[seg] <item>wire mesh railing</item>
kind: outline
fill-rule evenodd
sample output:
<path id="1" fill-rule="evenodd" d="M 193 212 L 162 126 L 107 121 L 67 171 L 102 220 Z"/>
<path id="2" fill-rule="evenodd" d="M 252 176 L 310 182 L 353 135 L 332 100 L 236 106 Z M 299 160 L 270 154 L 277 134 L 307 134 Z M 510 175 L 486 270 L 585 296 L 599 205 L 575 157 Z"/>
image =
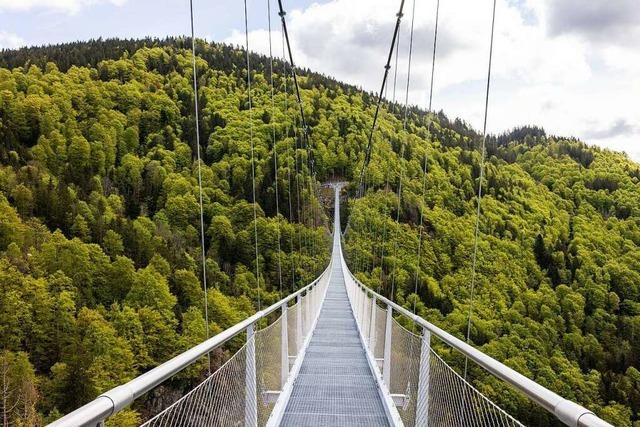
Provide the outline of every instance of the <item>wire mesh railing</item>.
<path id="1" fill-rule="evenodd" d="M 522 426 L 522 424 L 485 396 L 443 360 L 430 344 L 433 335 L 493 375 L 523 393 L 532 401 L 555 415 L 560 422 L 573 426 L 605 427 L 610 425 L 582 406 L 567 400 L 527 378 L 366 287 L 351 274 L 343 258 L 346 286 L 361 337 L 380 382 L 380 387 L 389 398 L 397 414 L 396 424 L 407 426 Z M 394 315 L 405 316 L 416 329 L 411 332 L 394 319 Z"/>
<path id="2" fill-rule="evenodd" d="M 396 320 L 392 320 L 391 327 L 391 350 L 390 373 L 389 391 L 394 395 L 402 397 L 397 408 L 405 426 L 412 426 L 416 425 L 416 403 L 418 390 L 421 344 L 421 337 L 407 330 L 399 324 Z"/>
<path id="3" fill-rule="evenodd" d="M 88 425 L 100 425 L 109 417 L 120 411 L 145 393 L 166 381 L 210 352 L 236 336 L 246 334 L 246 343 L 220 367 L 178 400 L 144 423 L 145 427 L 175 426 L 181 427 L 230 426 L 263 426 L 268 424 L 274 409 L 286 388 L 292 385 L 291 365 L 300 362 L 314 325 L 319 314 L 330 279 L 331 264 L 320 277 L 310 284 L 273 305 L 129 382 L 105 393 L 79 409 L 50 424 L 54 427 Z M 259 325 L 272 318 L 271 314 L 279 311 L 281 315 L 267 325 L 257 330 Z"/>
<path id="4" fill-rule="evenodd" d="M 374 296 L 365 291 L 364 287 L 353 281 L 349 294 L 352 299 L 355 316 L 363 339 L 382 374 L 383 381 L 404 426 L 432 425 L 437 426 L 522 426 L 520 423 L 484 396 L 437 355 L 429 344 L 424 345 L 424 337 L 407 329 L 391 317 L 387 317 L 387 311 L 378 306 Z"/>
<path id="5" fill-rule="evenodd" d="M 142 427 L 150 427 L 173 426 L 192 427 L 208 425 L 237 425 L 239 421 L 244 422 L 248 414 L 251 422 L 255 423 L 254 417 L 249 409 L 249 404 L 247 399 L 245 374 L 247 370 L 248 348 L 256 343 L 253 337 L 233 355 L 228 361 L 191 391 L 160 413 L 142 425 Z"/>
<path id="6" fill-rule="evenodd" d="M 256 331 L 243 347 L 224 365 L 205 380 L 188 394 L 144 424 L 145 427 L 174 426 L 187 427 L 222 426 L 266 426 L 281 392 L 288 380 L 290 357 L 299 355 L 304 341 L 312 330 L 314 321 L 319 312 L 328 281 L 322 278 L 318 287 L 311 288 L 309 292 L 299 298 L 297 303 L 291 307 L 283 308 L 283 314 L 265 328 Z"/>
<path id="7" fill-rule="evenodd" d="M 282 327 L 286 328 L 289 326 L 283 322 L 283 316 L 280 316 L 275 322 L 263 329 L 259 330 L 255 333 L 256 372 L 257 412 L 257 425 L 262 426 L 266 425 L 280 391 L 284 385 L 282 374 L 285 373 L 284 382 L 287 380 L 289 370 L 288 359 L 284 367 L 282 357 L 283 352 L 288 352 L 288 347 L 283 347 L 283 334 Z"/>
<path id="8" fill-rule="evenodd" d="M 430 378 L 430 390 L 438 390 L 438 392 L 430 392 L 428 410 L 428 418 L 431 424 L 441 426 L 521 426 L 523 425 L 496 405 L 466 381 L 431 349 L 430 354 L 429 372 Z"/>

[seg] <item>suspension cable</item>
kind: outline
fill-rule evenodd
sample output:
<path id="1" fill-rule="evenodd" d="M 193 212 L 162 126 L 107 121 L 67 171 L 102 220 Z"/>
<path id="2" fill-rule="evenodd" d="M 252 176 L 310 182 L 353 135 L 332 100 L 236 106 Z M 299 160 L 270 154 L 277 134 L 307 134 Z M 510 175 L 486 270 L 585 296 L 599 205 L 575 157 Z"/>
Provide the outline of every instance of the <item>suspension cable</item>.
<path id="1" fill-rule="evenodd" d="M 271 117 L 272 129 L 273 155 L 274 157 L 274 172 L 275 194 L 276 216 L 277 249 L 278 251 L 277 259 L 278 269 L 279 293 L 281 298 L 283 297 L 282 292 L 282 275 L 281 252 L 281 242 L 280 219 L 279 203 L 278 180 L 278 156 L 276 142 L 276 130 L 275 119 L 276 109 L 274 88 L 273 65 L 272 37 L 271 26 L 271 4 L 270 0 L 267 0 L 268 30 L 269 34 L 268 38 L 269 44 L 270 85 L 271 87 L 272 118 Z"/>
<path id="2" fill-rule="evenodd" d="M 203 193 L 201 165 L 199 125 L 198 91 L 197 80 L 196 57 L 195 44 L 193 10 L 193 0 L 190 0 L 190 17 L 192 61 L 193 82 L 194 92 L 194 103 L 196 139 L 196 147 L 198 166 L 199 210 L 200 220 L 200 237 L 202 264 L 202 275 L 204 294 L 204 303 L 206 340 L 210 337 L 208 313 L 208 292 L 207 285 L 206 262 L 203 203 Z M 207 352 L 207 358 L 208 374 L 211 375 L 211 365 L 210 354 Z"/>
<path id="3" fill-rule="evenodd" d="M 393 86 L 392 97 L 392 107 L 395 111 L 396 94 L 397 80 L 398 63 L 400 47 L 400 39 L 401 41 L 400 34 L 401 28 L 399 28 L 398 31 L 398 37 L 396 45 L 395 59 L 394 72 Z"/>
<path id="4" fill-rule="evenodd" d="M 396 276 L 398 244 L 399 236 L 402 189 L 402 183 L 404 175 L 402 167 L 402 160 L 404 157 L 405 141 L 402 141 L 401 144 L 398 162 L 398 178 L 399 178 L 397 194 L 398 201 L 397 205 L 396 222 L 396 230 L 394 242 L 394 254 L 395 252 L 393 274 L 392 279 L 391 300 L 394 300 Z M 406 82 L 405 95 L 404 115 L 403 122 L 403 130 L 406 131 L 408 119 L 408 108 L 409 110 L 408 99 L 410 86 L 412 59 L 413 40 L 414 32 L 415 6 L 415 0 L 413 0 L 413 8 L 410 31 L 410 38 L 408 56 L 408 69 Z"/>
<path id="5" fill-rule="evenodd" d="M 293 183 L 291 176 L 292 164 L 292 160 L 295 161 L 295 144 L 292 148 L 293 154 L 288 161 L 287 174 L 288 183 L 287 187 L 288 193 L 289 221 L 294 228 L 294 232 L 290 234 L 290 251 L 292 255 L 294 252 L 294 244 L 295 226 L 293 226 L 292 190 L 291 190 Z M 287 66 L 285 50 L 285 44 L 284 31 L 282 31 L 282 46 L 284 86 L 284 107 L 285 129 L 285 134 L 288 139 L 289 126 L 288 117 L 288 95 L 289 97 L 287 81 L 288 82 Z M 293 262 L 291 263 L 292 275 L 292 292 L 295 291 L 296 273 L 297 264 L 295 255 L 293 258 Z"/>
<path id="6" fill-rule="evenodd" d="M 281 19 L 282 28 L 286 44 L 290 65 L 290 72 L 293 78 L 297 101 L 301 120 L 302 130 L 302 142 L 307 153 L 307 161 L 309 166 L 311 182 L 309 184 L 309 188 L 308 201 L 310 209 L 309 213 L 312 217 L 306 218 L 308 215 L 304 215 L 305 218 L 310 220 L 312 230 L 315 230 L 315 218 L 313 214 L 313 205 L 312 198 L 313 192 L 312 187 L 315 180 L 315 162 L 309 137 L 309 131 L 304 112 L 303 104 L 302 100 L 293 58 L 290 40 L 286 23 L 286 13 L 283 7 L 282 0 L 278 0 L 279 10 L 279 15 Z M 312 252 L 315 252 L 315 241 L 313 233 L 311 237 Z M 299 200 L 300 187 L 298 176 L 296 172 L 298 195 Z M 306 221 L 302 218 L 302 225 L 306 227 Z M 308 247 L 308 242 L 305 235 L 305 247 Z M 299 169 L 302 170 L 302 162 Z M 304 212 L 304 200 L 302 210 Z M 296 166 L 297 164 L 297 154 L 296 156 Z"/>
<path id="7" fill-rule="evenodd" d="M 380 275 L 380 284 L 378 287 L 378 293 L 380 289 L 384 282 L 384 266 L 385 246 L 387 235 L 387 221 L 389 213 L 388 211 L 388 207 L 385 200 L 383 215 L 384 220 L 383 224 L 381 244 L 380 266 L 381 270 Z M 385 197 L 386 199 L 386 192 L 388 191 L 389 181 L 389 169 L 387 166 L 387 170 L 385 174 L 385 185 L 384 189 Z"/>
<path id="8" fill-rule="evenodd" d="M 306 121 L 305 119 L 303 106 L 298 83 L 297 76 L 295 69 L 295 64 L 293 60 L 292 51 L 285 19 L 286 13 L 284 10 L 282 3 L 282 0 L 278 0 L 279 10 L 279 16 L 281 17 L 282 27 L 287 47 L 289 57 L 290 67 L 290 71 L 293 78 L 298 103 L 302 122 L 303 133 L 303 137 L 307 145 L 307 149 L 309 149 L 308 144 L 308 131 Z"/>
<path id="9" fill-rule="evenodd" d="M 393 82 L 392 99 L 391 108 L 394 108 L 395 103 L 396 99 L 396 93 L 398 70 L 398 64 L 400 47 L 401 33 L 401 25 L 398 28 L 398 35 L 396 39 L 395 50 L 394 69 Z M 361 196 L 364 196 L 367 190 L 366 181 L 366 170 L 365 172 L 365 180 L 364 185 L 360 188 L 361 192 Z M 385 99 L 387 97 L 388 85 L 385 85 L 384 92 Z M 384 255 L 384 248 L 382 249 L 381 268 Z M 388 171 L 387 169 L 386 180 L 388 185 Z M 372 269 L 373 271 L 373 264 Z M 385 224 L 386 227 L 386 221 Z M 382 279 L 382 273 L 381 276 Z"/>
<path id="10" fill-rule="evenodd" d="M 469 307 L 466 337 L 467 344 L 470 338 L 471 325 L 476 277 L 477 258 L 478 250 L 479 228 L 481 213 L 482 189 L 482 185 L 484 174 L 484 168 L 486 144 L 487 132 L 487 122 L 489 101 L 491 77 L 492 60 L 494 41 L 495 20 L 496 12 L 496 0 L 493 3 L 490 43 L 485 100 L 485 105 L 483 129 L 483 133 L 481 147 L 480 172 L 479 180 L 477 204 L 474 239 L 474 247 L 472 261 L 472 275 L 471 279 Z M 469 358 L 465 357 L 464 379 L 466 379 Z"/>
<path id="11" fill-rule="evenodd" d="M 390 64 L 399 30 L 402 17 L 405 0 L 401 0 L 400 7 L 398 13 L 396 14 L 397 18 L 390 48 L 386 64 L 380 91 L 379 90 L 372 126 L 370 131 L 367 145 L 365 153 L 365 159 L 360 173 L 359 184 L 358 188 L 361 196 L 363 195 L 363 189 L 362 189 L 365 171 L 370 160 L 372 146 L 373 136 L 376 126 L 380 108 L 382 97 L 387 81 Z"/>
<path id="12" fill-rule="evenodd" d="M 393 81 L 392 100 L 391 109 L 395 105 L 396 95 L 398 63 L 398 58 L 399 58 L 401 26 L 398 27 L 398 28 L 395 46 L 394 72 Z M 366 183 L 366 170 L 365 173 L 365 181 L 362 186 L 359 186 L 359 192 L 361 192 L 360 196 L 364 196 L 367 190 Z M 387 99 L 388 85 L 384 85 L 384 97 Z M 384 248 L 382 249 L 381 268 L 383 266 Z M 386 178 L 386 182 L 388 186 L 388 171 L 387 169 Z M 356 265 L 357 263 L 357 254 L 356 256 Z M 390 61 L 387 62 L 390 64 Z M 381 278 L 382 280 L 382 273 Z M 385 224 L 386 227 L 386 221 Z M 373 271 L 373 265 L 372 268 Z"/>
<path id="13" fill-rule="evenodd" d="M 414 291 L 415 296 L 413 306 L 413 313 L 416 314 L 416 305 L 419 277 L 421 270 L 421 255 L 423 232 L 424 210 L 423 204 L 426 193 L 426 181 L 428 162 L 426 147 L 425 149 L 423 172 L 422 193 L 420 208 L 419 233 L 419 237 L 417 253 L 417 265 L 415 278 Z M 427 114 L 430 116 L 432 112 L 432 107 L 434 80 L 436 58 L 439 14 L 440 0 L 436 0 L 436 8 L 434 32 L 433 52 L 432 57 L 429 96 L 429 100 Z M 430 117 L 427 126 L 427 132 L 429 135 L 432 121 Z"/>
<path id="14" fill-rule="evenodd" d="M 252 188 L 254 227 L 254 233 L 256 273 L 256 283 L 258 310 L 259 312 L 261 309 L 260 282 L 259 253 L 258 241 L 257 222 L 256 177 L 253 135 L 253 121 L 252 106 L 251 83 L 251 71 L 249 46 L 247 1 L 244 0 L 244 13 L 246 54 L 247 76 L 248 106 L 249 110 L 250 143 L 251 155 Z"/>
<path id="15" fill-rule="evenodd" d="M 382 229 L 382 240 L 380 258 L 380 285 L 383 285 L 384 267 L 384 244 L 387 238 L 387 217 L 390 213 L 385 202 L 384 209 L 384 216 L 385 220 Z M 396 46 L 395 64 L 393 68 L 393 77 L 392 106 L 396 103 L 396 84 L 398 80 L 398 52 L 400 52 L 400 32 L 401 28 L 398 28 L 398 36 Z M 389 187 L 389 168 L 388 166 L 385 175 L 384 191 L 387 192 Z M 384 87 L 384 95 L 386 99 L 389 86 Z"/>

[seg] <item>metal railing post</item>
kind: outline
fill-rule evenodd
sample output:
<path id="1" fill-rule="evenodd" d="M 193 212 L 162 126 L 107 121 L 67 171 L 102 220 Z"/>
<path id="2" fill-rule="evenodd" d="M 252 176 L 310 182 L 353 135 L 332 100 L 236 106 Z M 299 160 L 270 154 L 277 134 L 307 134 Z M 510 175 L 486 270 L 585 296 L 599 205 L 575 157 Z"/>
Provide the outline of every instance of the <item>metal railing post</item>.
<path id="1" fill-rule="evenodd" d="M 420 365 L 416 406 L 416 427 L 424 427 L 428 426 L 429 406 L 429 393 L 430 371 L 430 341 L 431 333 L 424 327 L 421 343 Z"/>
<path id="2" fill-rule="evenodd" d="M 374 294 L 374 296 L 372 296 L 371 305 L 370 325 L 369 332 L 369 346 L 372 353 L 375 357 L 376 333 L 376 314 L 377 302 L 376 304 L 377 299 Z"/>
<path id="3" fill-rule="evenodd" d="M 286 302 L 282 306 L 281 331 L 281 389 L 283 389 L 287 381 L 289 373 L 289 363 L 288 340 L 288 307 Z"/>
<path id="4" fill-rule="evenodd" d="M 302 338 L 302 297 L 300 293 L 297 297 L 297 301 L 296 320 L 296 355 L 298 355 L 302 346 L 303 339 Z"/>
<path id="5" fill-rule="evenodd" d="M 317 312 L 319 304 L 319 289 L 318 285 L 317 285 L 312 288 L 313 309 L 312 312 L 312 321 L 315 319 Z"/>
<path id="6" fill-rule="evenodd" d="M 304 328 L 305 332 L 305 338 L 310 329 L 310 306 L 312 302 L 311 299 L 311 295 L 310 290 L 307 290 L 305 297 L 306 304 L 305 305 L 305 323 Z"/>
<path id="7" fill-rule="evenodd" d="M 256 372 L 255 345 L 255 341 L 254 332 L 255 324 L 250 324 L 246 330 L 247 338 L 245 378 L 245 426 L 257 426 L 257 395 Z"/>
<path id="8" fill-rule="evenodd" d="M 310 330 L 313 317 L 313 314 L 315 310 L 315 289 L 313 286 L 309 291 L 309 318 L 308 327 Z"/>
<path id="9" fill-rule="evenodd" d="M 365 323 L 366 317 L 366 311 L 367 295 L 367 291 L 363 287 L 362 292 L 361 309 L 361 326 L 363 330 L 362 332 L 365 336 L 368 331 L 364 330 Z"/>
<path id="10" fill-rule="evenodd" d="M 357 306 L 356 310 L 357 314 L 357 319 L 359 324 L 362 325 L 362 309 L 361 311 L 363 296 L 363 290 L 360 286 L 357 289 Z"/>
<path id="11" fill-rule="evenodd" d="M 392 331 L 393 309 L 390 305 L 387 305 L 387 312 L 385 330 L 384 358 L 383 365 L 383 381 L 387 386 L 391 394 L 391 382 L 390 384 L 391 374 L 390 370 L 391 368 L 391 351 Z"/>

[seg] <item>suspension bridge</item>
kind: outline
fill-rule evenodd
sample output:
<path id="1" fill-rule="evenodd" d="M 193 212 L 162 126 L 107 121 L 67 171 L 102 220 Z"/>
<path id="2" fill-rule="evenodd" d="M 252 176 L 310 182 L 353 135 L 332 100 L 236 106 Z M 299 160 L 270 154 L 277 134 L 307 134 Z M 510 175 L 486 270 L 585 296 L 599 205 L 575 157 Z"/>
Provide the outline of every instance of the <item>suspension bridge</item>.
<path id="1" fill-rule="evenodd" d="M 339 186 L 335 186 L 333 245 L 330 264 L 318 279 L 282 300 L 130 382 L 110 390 L 93 401 L 53 423 L 50 427 L 97 426 L 132 402 L 234 337 L 245 336 L 245 344 L 221 367 L 183 397 L 144 424 L 150 426 L 348 426 L 522 426 L 519 422 L 484 396 L 443 360 L 432 348 L 431 339 L 437 338 L 521 392 L 569 426 L 610 426 L 587 409 L 550 391 L 361 284 L 350 272 L 342 253 L 340 225 Z M 418 334 L 403 327 L 396 316 L 403 316 L 415 324 Z M 257 324 L 279 312 L 277 319 L 258 331 Z"/>
<path id="2" fill-rule="evenodd" d="M 600 427 L 611 426 L 588 409 L 549 390 L 480 351 L 465 341 L 461 340 L 415 314 L 384 296 L 363 285 L 351 272 L 343 255 L 340 215 L 340 194 L 344 183 L 330 185 L 334 188 L 333 244 L 329 265 L 317 279 L 266 308 L 261 308 L 259 299 L 257 313 L 129 382 L 107 391 L 94 400 L 52 423 L 51 427 L 98 426 L 174 376 L 232 340 L 243 340 L 243 345 L 221 366 L 183 396 L 145 422 L 143 426 L 360 426 L 517 426 L 524 425 L 484 395 L 467 380 L 467 363 L 474 363 L 494 377 L 523 394 L 531 403 L 547 411 L 560 423 L 570 426 Z M 288 74 L 292 78 L 300 115 L 302 148 L 306 148 L 308 168 L 311 174 L 309 194 L 317 193 L 314 163 L 282 2 L 278 0 L 283 39 L 283 58 L 288 57 Z M 394 54 L 397 74 L 399 33 L 405 0 L 401 0 L 395 27 L 357 187 L 358 196 L 367 192 L 367 168 L 371 157 L 374 133 Z M 193 6 L 190 1 L 195 123 L 200 199 L 200 217 L 204 289 L 206 295 L 205 252 L 199 120 L 195 38 L 193 24 Z M 481 158 L 484 162 L 496 4 L 494 0 L 493 4 Z M 252 120 L 249 120 L 253 193 L 256 278 L 260 276 L 256 214 L 255 167 Z M 465 366 L 462 372 L 449 365 L 433 344 L 436 340 L 443 346 L 465 357 Z M 481 162 L 473 257 L 472 296 L 475 277 L 484 164 Z M 248 106 L 252 118 L 251 73 L 247 16 L 247 0 L 244 5 Z M 408 66 L 403 127 L 407 126 L 408 99 L 413 41 L 415 6 L 414 0 L 411 19 Z M 431 112 L 437 41 L 439 4 L 437 0 L 428 112 Z M 268 0 L 270 72 L 272 108 L 275 114 L 270 0 Z M 398 207 L 395 221 L 399 221 L 403 177 L 400 171 L 397 188 Z M 278 157 L 274 147 L 276 210 L 278 215 Z M 303 167 L 296 150 L 295 159 L 297 194 L 300 198 L 297 170 Z M 422 239 L 423 212 L 420 212 L 420 243 Z M 427 176 L 427 161 L 425 157 L 423 177 Z M 208 327 L 207 301 L 205 297 L 205 315 Z M 393 100 L 397 75 L 394 75 Z M 273 140 L 275 148 L 276 132 L 274 126 Z"/>

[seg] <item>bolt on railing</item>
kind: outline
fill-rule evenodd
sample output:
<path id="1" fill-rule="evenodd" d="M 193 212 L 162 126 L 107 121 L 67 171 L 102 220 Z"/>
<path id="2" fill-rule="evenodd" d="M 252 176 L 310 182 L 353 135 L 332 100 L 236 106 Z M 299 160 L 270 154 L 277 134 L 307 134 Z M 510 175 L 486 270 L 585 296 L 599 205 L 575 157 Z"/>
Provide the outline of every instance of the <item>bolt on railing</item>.
<path id="1" fill-rule="evenodd" d="M 291 385 L 291 366 L 300 361 L 323 302 L 331 272 L 331 263 L 321 276 L 308 285 L 265 309 L 155 368 L 128 382 L 104 393 L 94 400 L 48 425 L 52 427 L 103 426 L 106 419 L 119 412 L 144 394 L 166 381 L 204 356 L 238 335 L 246 333 L 246 342 L 229 360 L 192 390 L 144 424 L 148 426 L 170 425 L 175 426 L 209 425 L 213 422 L 219 425 L 234 425 L 259 426 L 266 425 L 277 401 L 286 387 Z M 257 329 L 258 322 L 279 310 L 281 314 L 275 321 L 261 329 Z M 295 300 L 295 305 L 288 305 Z"/>
<path id="2" fill-rule="evenodd" d="M 405 426 L 449 425 L 495 425 L 520 426 L 520 423 L 488 399 L 444 362 L 431 346 L 432 335 L 459 352 L 493 375 L 524 394 L 530 400 L 548 411 L 564 424 L 577 427 L 613 427 L 589 410 L 556 394 L 418 316 L 365 286 L 350 273 L 343 256 L 343 267 L 348 294 L 361 336 L 369 357 L 374 360 L 380 385 L 385 393 L 391 397 Z M 402 315 L 415 325 L 420 334 L 405 329 L 394 318 L 394 314 Z M 381 347 L 382 336 L 384 341 Z"/>

